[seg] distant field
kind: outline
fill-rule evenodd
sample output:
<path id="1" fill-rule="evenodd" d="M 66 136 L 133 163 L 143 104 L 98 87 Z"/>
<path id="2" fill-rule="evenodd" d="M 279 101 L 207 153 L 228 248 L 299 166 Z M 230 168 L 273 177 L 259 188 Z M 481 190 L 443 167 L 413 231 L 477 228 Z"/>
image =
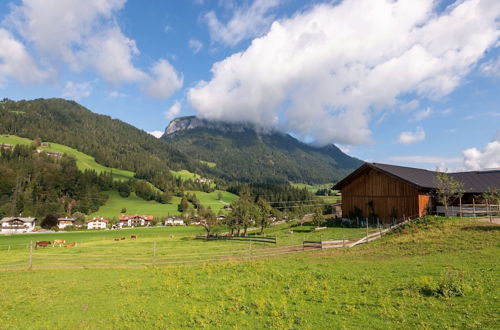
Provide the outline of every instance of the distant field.
<path id="1" fill-rule="evenodd" d="M 216 167 L 216 163 L 207 161 L 200 160 L 201 163 L 206 165 L 211 168 Z"/>
<path id="2" fill-rule="evenodd" d="M 0 267 L 4 269 L 12 265 L 20 265 L 25 269 L 0 271 L 0 291 L 3 297 L 0 312 L 0 328 L 79 328 L 92 329 L 115 328 L 183 328 L 324 329 L 329 328 L 352 329 L 498 329 L 500 318 L 498 307 L 500 264 L 500 226 L 459 219 L 432 219 L 405 228 L 378 241 L 352 248 L 287 253 L 280 255 L 275 250 L 269 257 L 249 260 L 249 252 L 264 253 L 272 248 L 263 245 L 223 241 L 200 241 L 191 239 L 203 229 L 197 227 L 138 229 L 89 233 L 39 234 L 0 237 Z M 80 247 L 38 249 L 33 252 L 33 270 L 26 271 L 28 252 L 25 245 L 32 239 L 51 239 L 57 237 L 82 243 Z M 18 248 L 7 251 L 6 244 L 19 244 Z M 125 241 L 113 242 L 113 237 L 126 237 Z M 136 242 L 129 239 L 129 234 L 138 234 Z M 215 257 L 219 262 L 211 264 Z"/>
<path id="3" fill-rule="evenodd" d="M 116 191 L 105 192 L 109 197 L 108 201 L 96 212 L 90 216 L 101 216 L 111 218 L 115 218 L 119 216 L 121 211 L 124 206 L 127 210 L 127 214 L 140 214 L 151 215 L 159 217 L 165 217 L 171 215 L 178 215 L 179 213 L 177 208 L 180 201 L 179 197 L 174 196 L 169 204 L 161 204 L 154 201 L 146 201 L 138 197 L 133 192 L 129 197 L 125 198 L 121 197 Z M 221 191 L 223 198 L 221 202 L 217 200 L 218 191 L 208 193 L 197 191 L 192 191 L 189 193 L 195 193 L 197 197 L 205 207 L 210 206 L 215 213 L 226 204 L 228 204 L 238 198 L 237 196 L 228 192 Z"/>
<path id="4" fill-rule="evenodd" d="M 134 177 L 134 172 L 107 167 L 97 163 L 94 158 L 77 150 L 60 144 L 49 142 L 44 142 L 49 144 L 49 147 L 40 147 L 39 149 L 47 151 L 65 153 L 76 158 L 77 166 L 80 170 L 85 170 L 87 169 L 94 170 L 98 173 L 107 172 L 112 172 L 114 180 L 126 180 Z M 0 143 L 12 144 L 13 145 L 21 144 L 28 145 L 32 143 L 32 140 L 11 135 L 0 135 Z"/>
<path id="5" fill-rule="evenodd" d="M 105 192 L 109 197 L 106 203 L 96 212 L 90 215 L 93 216 L 101 216 L 109 218 L 117 218 L 121 213 L 122 208 L 126 208 L 126 214 L 135 214 L 152 215 L 158 217 L 166 217 L 170 215 L 175 215 L 179 214 L 177 208 L 181 198 L 174 196 L 170 204 L 162 204 L 155 201 L 146 201 L 138 197 L 133 192 L 129 197 L 125 198 L 121 197 L 116 191 L 109 191 Z"/>
<path id="6" fill-rule="evenodd" d="M 200 202 L 206 207 L 211 207 L 214 212 L 219 211 L 225 204 L 230 204 L 238 198 L 238 196 L 228 192 L 218 190 L 210 193 L 208 193 L 197 191 L 189 191 L 189 193 L 194 193 L 197 197 Z M 222 195 L 222 199 L 218 201 L 218 195 L 220 192 Z"/>
<path id="7" fill-rule="evenodd" d="M 174 171 L 172 170 L 170 171 L 174 177 L 176 177 L 180 178 L 184 180 L 192 180 L 200 177 L 200 175 L 193 173 L 187 170 Z"/>

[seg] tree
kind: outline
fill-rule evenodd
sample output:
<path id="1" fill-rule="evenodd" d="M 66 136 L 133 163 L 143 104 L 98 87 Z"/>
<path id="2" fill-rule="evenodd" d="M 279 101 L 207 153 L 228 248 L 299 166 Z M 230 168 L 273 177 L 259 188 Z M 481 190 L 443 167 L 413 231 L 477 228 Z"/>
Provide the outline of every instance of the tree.
<path id="1" fill-rule="evenodd" d="M 129 197 L 131 192 L 131 188 L 129 183 L 124 181 L 121 182 L 117 184 L 117 189 L 120 196 L 124 198 Z"/>
<path id="2" fill-rule="evenodd" d="M 217 198 L 220 202 L 223 198 L 223 196 L 222 192 L 219 191 L 217 194 Z"/>
<path id="3" fill-rule="evenodd" d="M 499 205 L 500 203 L 500 188 L 497 188 L 489 187 L 487 191 L 482 194 L 482 198 L 483 198 L 487 205 L 487 210 L 489 215 L 490 221 L 491 223 L 492 221 L 492 215 L 491 206 L 489 205 L 495 204 Z"/>
<path id="4" fill-rule="evenodd" d="M 57 226 L 58 218 L 59 216 L 56 214 L 49 214 L 42 220 L 41 225 L 41 227 L 45 229 L 50 229 Z"/>
<path id="5" fill-rule="evenodd" d="M 189 208 L 189 204 L 188 200 L 184 195 L 181 199 L 180 204 L 178 206 L 178 211 L 181 212 L 187 212 Z"/>
<path id="6" fill-rule="evenodd" d="M 268 227 L 271 221 L 269 216 L 271 211 L 271 207 L 267 201 L 263 199 L 259 198 L 257 202 L 258 214 L 257 219 L 261 229 L 260 234 L 263 234 L 266 227 Z"/>
<path id="7" fill-rule="evenodd" d="M 72 217 L 76 220 L 76 224 L 83 224 L 86 218 L 86 215 L 84 213 L 80 212 L 76 212 L 72 214 Z"/>
<path id="8" fill-rule="evenodd" d="M 208 207 L 208 208 L 202 211 L 200 215 L 204 218 L 203 227 L 204 227 L 206 231 L 208 236 L 213 233 L 213 232 L 215 228 L 218 224 L 218 220 L 216 216 L 212 211 L 210 207 Z"/>
<path id="9" fill-rule="evenodd" d="M 313 223 L 316 227 L 320 227 L 325 221 L 325 219 L 323 215 L 322 210 L 319 208 L 317 208 L 314 213 L 313 216 Z"/>
<path id="10" fill-rule="evenodd" d="M 436 197 L 440 203 L 441 203 L 445 206 L 446 214 L 448 209 L 449 204 L 453 203 L 457 199 L 461 199 L 464 192 L 463 183 L 450 176 L 444 172 L 438 172 L 435 178 L 437 186 L 436 191 Z"/>

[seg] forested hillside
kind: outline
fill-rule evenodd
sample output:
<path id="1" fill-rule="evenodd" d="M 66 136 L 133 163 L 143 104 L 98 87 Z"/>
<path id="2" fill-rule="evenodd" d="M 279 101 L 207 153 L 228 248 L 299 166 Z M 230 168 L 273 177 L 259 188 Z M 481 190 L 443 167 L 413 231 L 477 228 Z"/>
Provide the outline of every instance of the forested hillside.
<path id="1" fill-rule="evenodd" d="M 156 173 L 164 177 L 170 177 L 169 168 L 175 170 L 186 169 L 199 173 L 203 171 L 203 166 L 181 152 L 147 133 L 119 120 L 106 116 L 93 113 L 75 102 L 61 99 L 39 99 L 30 101 L 15 101 L 5 100 L 0 103 L 0 133 L 11 134 L 32 139 L 39 138 L 43 141 L 50 141 L 66 145 L 94 157 L 97 162 L 102 165 L 136 172 L 138 176 L 150 180 L 147 173 Z"/>
<path id="2" fill-rule="evenodd" d="M 281 183 L 297 182 L 304 183 L 325 183 L 339 180 L 356 168 L 360 166 L 362 162 L 345 154 L 333 144 L 319 148 L 301 142 L 289 135 L 274 131 L 268 132 L 260 132 L 252 127 L 238 124 L 228 124 L 203 120 L 192 117 L 183 117 L 173 120 L 162 139 L 169 142 L 181 151 L 199 160 L 216 164 L 209 170 L 216 175 L 230 181 Z"/>
<path id="3" fill-rule="evenodd" d="M 0 217 L 23 214 L 27 216 L 34 216 L 43 217 L 48 214 L 72 214 L 76 212 L 89 213 L 94 212 L 105 203 L 107 196 L 100 192 L 112 189 L 113 181 L 111 174 L 106 172 L 98 174 L 94 171 L 81 171 L 77 168 L 75 159 L 64 156 L 60 158 L 48 156 L 44 153 L 37 153 L 32 146 L 19 145 L 10 150 L 0 149 Z"/>

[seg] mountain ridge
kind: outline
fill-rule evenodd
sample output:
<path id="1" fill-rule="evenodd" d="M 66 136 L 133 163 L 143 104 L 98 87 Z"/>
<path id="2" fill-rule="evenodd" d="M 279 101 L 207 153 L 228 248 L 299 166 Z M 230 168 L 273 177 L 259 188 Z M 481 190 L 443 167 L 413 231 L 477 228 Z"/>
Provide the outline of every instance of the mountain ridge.
<path id="1" fill-rule="evenodd" d="M 182 152 L 202 161 L 215 162 L 216 167 L 209 170 L 227 180 L 250 182 L 254 178 L 258 181 L 281 183 L 299 182 L 304 183 L 323 183 L 337 181 L 362 164 L 362 161 L 347 155 L 333 144 L 321 147 L 317 147 L 300 141 L 288 134 L 270 129 L 262 129 L 250 124 L 231 123 L 201 119 L 194 116 L 178 117 L 171 121 L 167 127 L 161 139 L 170 143 Z"/>

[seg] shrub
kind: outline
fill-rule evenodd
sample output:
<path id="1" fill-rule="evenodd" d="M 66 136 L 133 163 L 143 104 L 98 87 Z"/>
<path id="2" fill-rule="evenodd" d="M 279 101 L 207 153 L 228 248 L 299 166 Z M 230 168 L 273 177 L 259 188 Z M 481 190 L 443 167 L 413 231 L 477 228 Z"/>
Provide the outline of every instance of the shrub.
<path id="1" fill-rule="evenodd" d="M 464 296 L 468 287 L 464 278 L 464 272 L 449 267 L 445 271 L 441 273 L 440 279 L 436 281 L 433 277 L 425 276 L 420 277 L 411 283 L 408 288 L 410 291 L 419 293 L 427 296 L 442 297 L 447 298 Z"/>

